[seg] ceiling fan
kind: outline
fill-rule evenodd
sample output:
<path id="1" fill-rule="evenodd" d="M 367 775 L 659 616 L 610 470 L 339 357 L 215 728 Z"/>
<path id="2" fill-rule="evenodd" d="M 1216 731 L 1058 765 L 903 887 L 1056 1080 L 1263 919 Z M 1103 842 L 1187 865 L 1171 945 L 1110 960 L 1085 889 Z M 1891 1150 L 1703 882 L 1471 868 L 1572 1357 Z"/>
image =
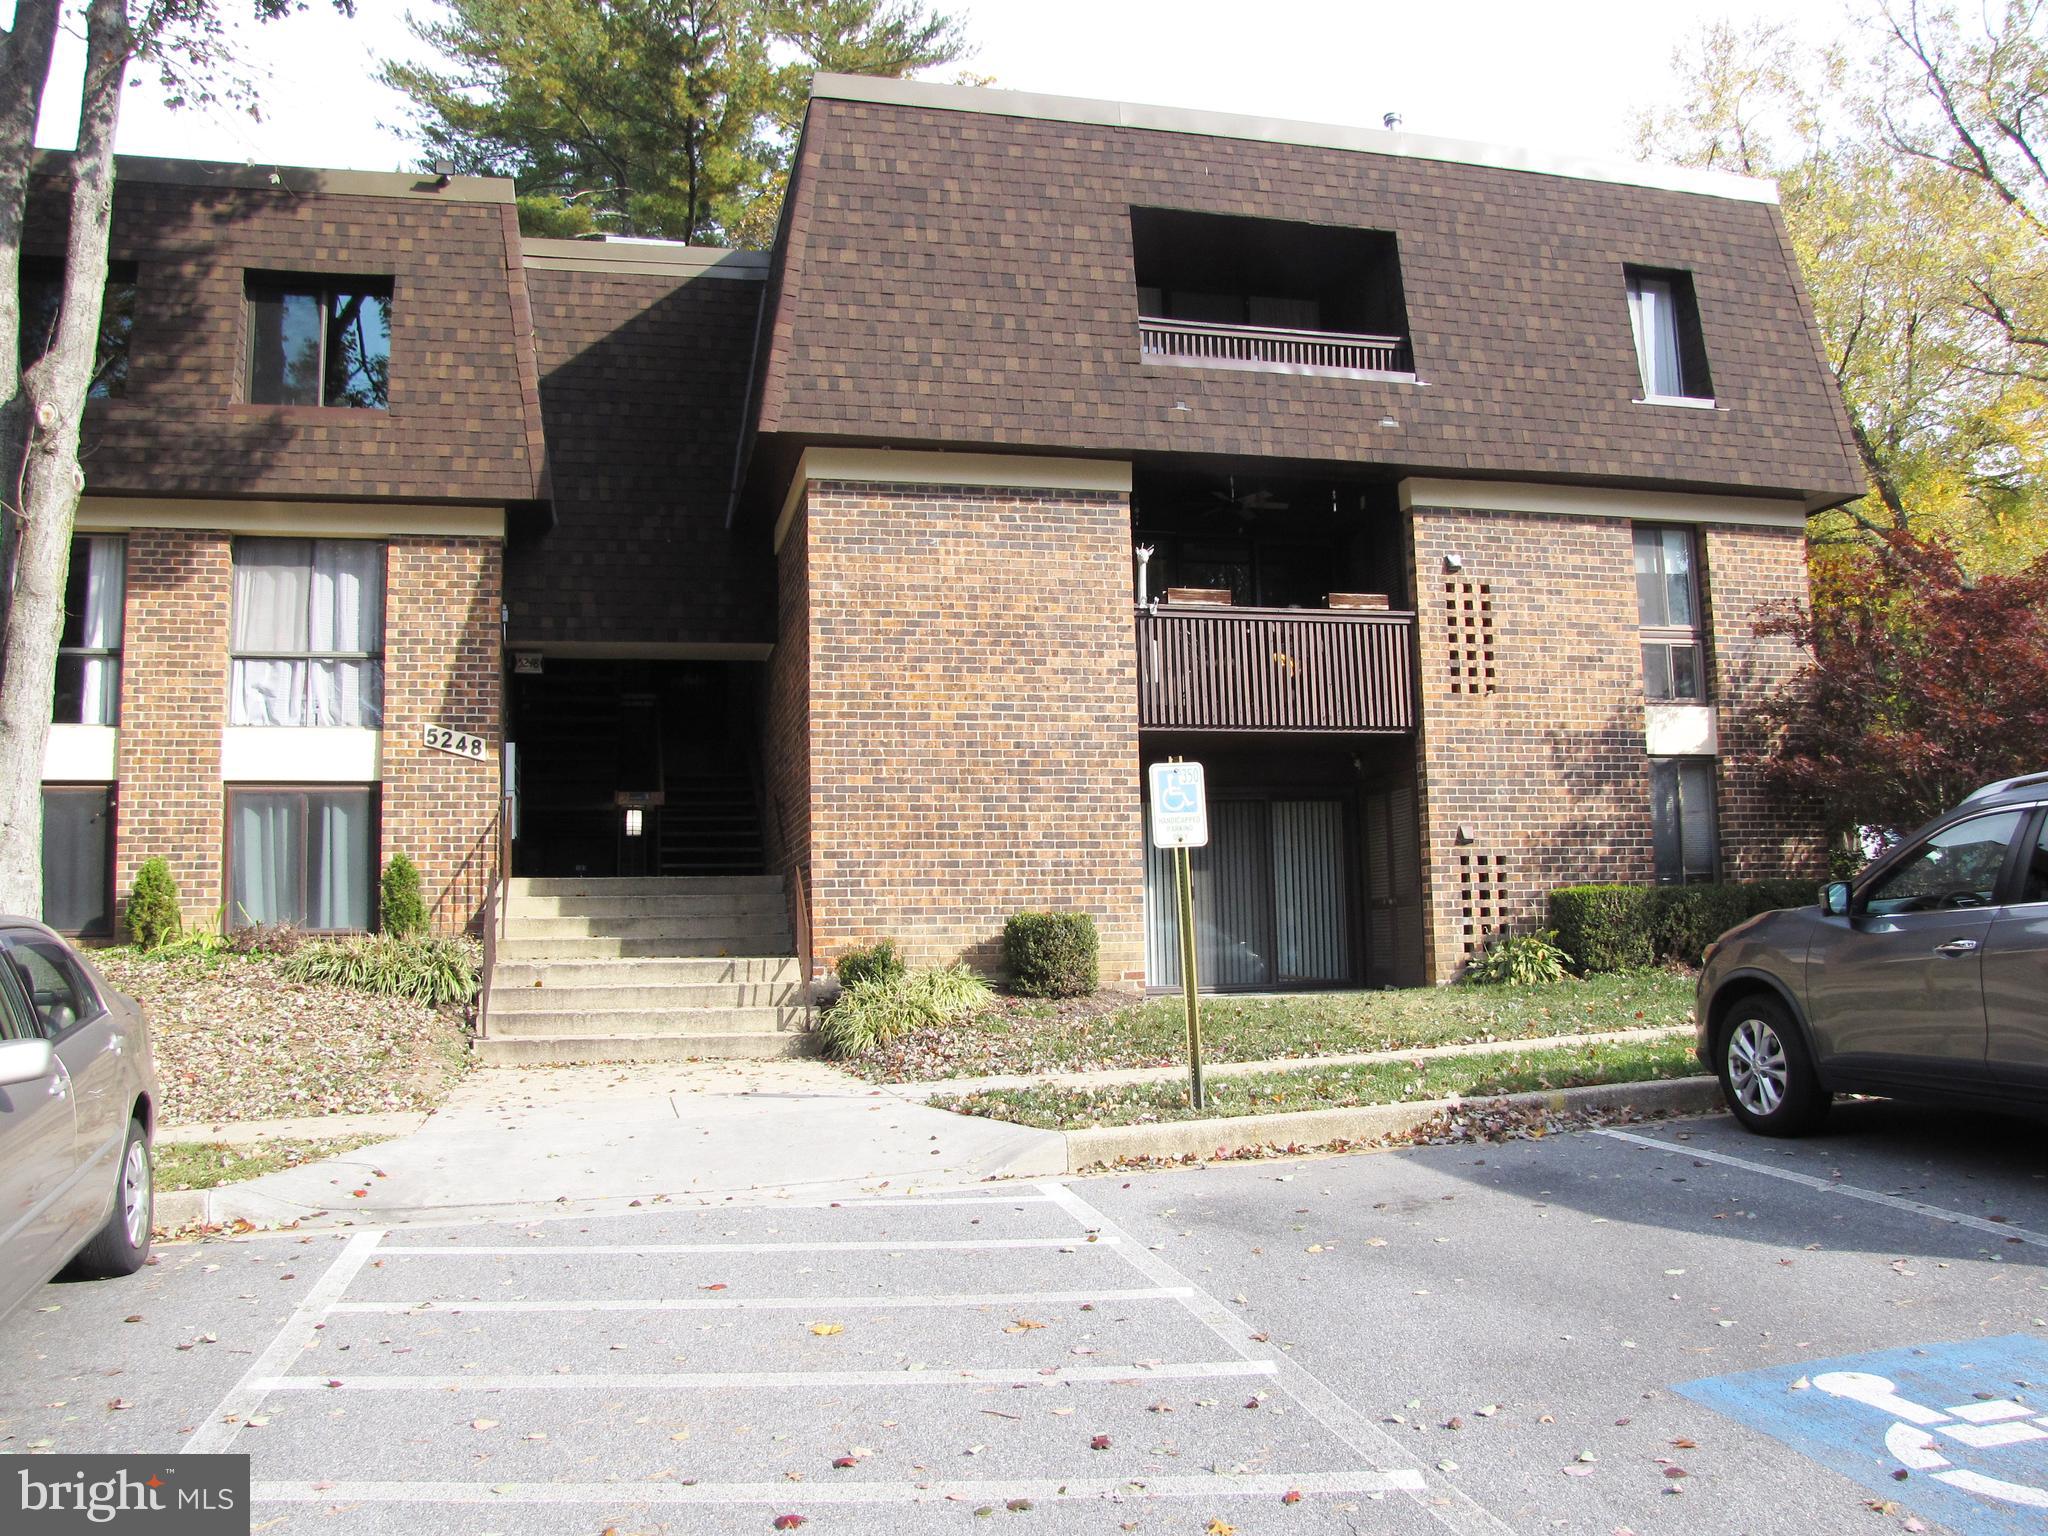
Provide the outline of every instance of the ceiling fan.
<path id="1" fill-rule="evenodd" d="M 1248 522 L 1261 513 L 1287 510 L 1291 504 L 1271 491 L 1263 488 L 1253 489 L 1241 496 L 1236 492 L 1234 476 L 1230 476 L 1227 490 L 1213 490 L 1209 493 L 1213 498 L 1235 508 L 1240 518 Z"/>

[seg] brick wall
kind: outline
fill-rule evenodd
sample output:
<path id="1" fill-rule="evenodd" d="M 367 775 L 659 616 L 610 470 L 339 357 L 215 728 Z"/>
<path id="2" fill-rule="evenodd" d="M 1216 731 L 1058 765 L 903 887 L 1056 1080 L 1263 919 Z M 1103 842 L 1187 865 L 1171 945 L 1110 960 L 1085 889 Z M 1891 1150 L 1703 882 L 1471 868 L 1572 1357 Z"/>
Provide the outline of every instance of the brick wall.
<path id="1" fill-rule="evenodd" d="M 828 959 L 850 945 L 895 936 L 918 965 L 964 959 L 982 969 L 998 966 L 1003 921 L 1022 907 L 1082 908 L 1097 918 L 1105 979 L 1142 975 L 1142 856 L 1127 498 L 1118 493 L 822 483 L 810 487 L 804 521 L 790 531 L 808 565 L 810 844 L 818 952 Z M 785 543 L 785 591 L 798 572 Z"/>
<path id="2" fill-rule="evenodd" d="M 1768 747 L 1768 736 L 1752 711 L 1800 665 L 1805 655 L 1789 638 L 1759 638 L 1754 632 L 1759 609 L 1767 603 L 1808 598 L 1804 530 L 1763 527 L 1716 526 L 1703 530 L 1704 606 L 1710 626 L 1709 665 L 1720 736 L 1719 825 L 1724 876 L 1731 879 L 1810 876 L 1823 879 L 1827 864 L 1825 834 L 1818 814 L 1770 801 L 1754 768 L 1754 756 Z"/>
<path id="3" fill-rule="evenodd" d="M 383 858 L 402 849 L 418 865 L 435 929 L 457 932 L 471 925 L 481 908 L 494 866 L 501 708 L 500 619 L 502 548 L 497 540 L 412 536 L 390 539 L 387 552 L 382 814 Z M 491 750 L 486 761 L 478 762 L 424 747 L 423 732 L 430 723 L 484 736 Z"/>
<path id="4" fill-rule="evenodd" d="M 1411 519 L 1416 589 L 1426 934 L 1430 975 L 1444 981 L 1500 926 L 1528 932 L 1540 925 L 1549 888 L 1579 881 L 1646 881 L 1653 876 L 1649 786 L 1630 524 L 1620 519 L 1417 508 Z M 1447 554 L 1462 558 L 1463 571 L 1446 573 Z"/>
<path id="5" fill-rule="evenodd" d="M 222 901 L 222 799 L 220 775 L 222 732 L 227 713 L 227 676 L 232 586 L 231 541 L 225 533 L 142 528 L 126 535 L 126 585 L 117 770 L 119 775 L 114 897 L 122 906 L 140 863 L 155 855 L 168 859 L 188 917 L 210 916 Z"/>

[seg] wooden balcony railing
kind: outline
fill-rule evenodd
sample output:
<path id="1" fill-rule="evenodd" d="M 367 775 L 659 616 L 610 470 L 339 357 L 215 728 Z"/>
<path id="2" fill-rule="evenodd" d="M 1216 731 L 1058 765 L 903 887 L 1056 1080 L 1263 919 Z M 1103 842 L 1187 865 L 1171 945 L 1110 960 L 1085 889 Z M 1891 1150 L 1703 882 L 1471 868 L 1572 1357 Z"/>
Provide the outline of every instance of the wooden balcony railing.
<path id="1" fill-rule="evenodd" d="M 1404 337 L 1340 333 L 1146 317 L 1140 319 L 1141 356 L 1144 361 L 1245 369 L 1383 374 L 1409 374 L 1414 370 L 1408 343 Z"/>
<path id="2" fill-rule="evenodd" d="M 1200 731 L 1365 733 L 1405 732 L 1414 728 L 1413 613 L 1172 607 L 1138 610 L 1139 725 L 1145 729 Z"/>

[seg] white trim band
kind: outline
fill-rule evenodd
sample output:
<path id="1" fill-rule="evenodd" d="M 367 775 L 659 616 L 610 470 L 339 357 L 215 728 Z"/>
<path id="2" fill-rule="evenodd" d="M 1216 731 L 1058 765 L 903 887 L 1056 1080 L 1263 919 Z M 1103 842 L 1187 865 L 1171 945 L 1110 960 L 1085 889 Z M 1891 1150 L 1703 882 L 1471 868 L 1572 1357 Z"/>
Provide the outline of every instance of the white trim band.
<path id="1" fill-rule="evenodd" d="M 51 726 L 47 737 L 41 777 L 44 783 L 84 782 L 111 783 L 117 779 L 117 753 L 118 731 L 116 727 L 59 723 Z"/>
<path id="2" fill-rule="evenodd" d="M 505 508 L 405 503 L 233 500 L 90 496 L 81 499 L 76 521 L 77 532 L 119 532 L 147 528 L 217 531 L 252 535 L 381 538 L 403 535 L 503 539 L 506 535 Z"/>
<path id="3" fill-rule="evenodd" d="M 1652 188 L 1754 203 L 1776 204 L 1779 200 L 1775 182 L 1714 171 L 1611 160 L 1572 153 L 1362 127 L 1314 123 L 1248 115 L 918 81 L 822 73 L 812 79 L 812 99 L 830 99 L 1344 150 Z"/>
<path id="4" fill-rule="evenodd" d="M 1803 501 L 1768 497 L 1618 489 L 1516 482 L 1420 478 L 1408 478 L 1399 483 L 1399 503 L 1404 512 L 1418 507 L 1687 523 L 1761 525 L 1804 530 L 1808 517 Z"/>
<path id="5" fill-rule="evenodd" d="M 779 551 L 804 491 L 814 482 L 937 485 L 1036 490 L 1066 490 L 1129 495 L 1132 485 L 1132 466 L 1126 461 L 942 451 L 812 447 L 802 453 L 773 531 L 773 548 Z"/>
<path id="6" fill-rule="evenodd" d="M 1719 752 L 1716 710 L 1708 705 L 1649 702 L 1645 711 L 1645 741 L 1647 754 L 1654 757 L 1714 757 Z"/>
<path id="7" fill-rule="evenodd" d="M 230 727 L 222 729 L 221 778 L 224 783 L 377 783 L 381 777 L 381 731 L 367 728 L 270 726 Z"/>

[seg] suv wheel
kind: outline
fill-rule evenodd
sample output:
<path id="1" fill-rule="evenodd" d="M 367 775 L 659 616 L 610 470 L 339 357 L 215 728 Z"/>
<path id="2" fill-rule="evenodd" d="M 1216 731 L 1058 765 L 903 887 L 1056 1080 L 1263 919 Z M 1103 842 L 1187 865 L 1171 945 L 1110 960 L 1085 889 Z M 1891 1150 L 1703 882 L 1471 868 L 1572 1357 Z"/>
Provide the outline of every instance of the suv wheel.
<path id="1" fill-rule="evenodd" d="M 1821 1085 L 1803 1039 L 1781 1003 L 1762 995 L 1742 999 L 1732 1010 L 1719 1036 L 1717 1070 L 1731 1111 L 1748 1130 L 1769 1136 L 1796 1136 L 1814 1129 L 1824 1117 L 1831 1097 Z"/>

